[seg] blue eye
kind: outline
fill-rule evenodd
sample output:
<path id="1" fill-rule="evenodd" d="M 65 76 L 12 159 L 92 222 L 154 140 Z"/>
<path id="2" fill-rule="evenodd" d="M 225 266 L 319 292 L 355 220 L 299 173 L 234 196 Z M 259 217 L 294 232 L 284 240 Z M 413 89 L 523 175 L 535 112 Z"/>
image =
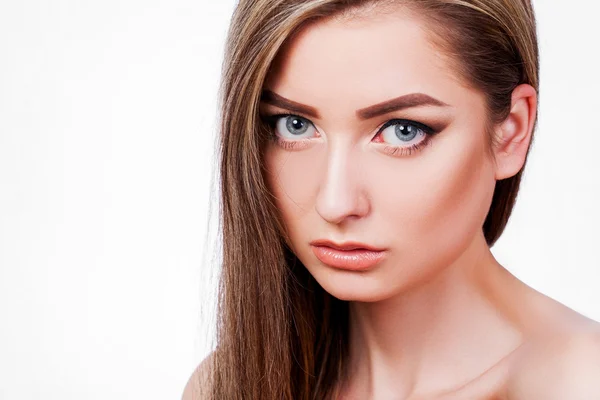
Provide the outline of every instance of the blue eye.
<path id="1" fill-rule="evenodd" d="M 393 119 L 385 123 L 379 130 L 375 138 L 375 142 L 384 142 L 390 145 L 382 149 L 386 153 L 392 155 L 410 155 L 420 150 L 430 143 L 430 138 L 438 132 L 428 126 L 415 121 L 400 119 Z M 316 143 L 312 139 L 321 136 L 314 124 L 309 119 L 293 114 L 277 114 L 268 116 L 261 116 L 262 120 L 270 127 L 271 139 L 280 146 L 288 150 L 299 150 L 307 148 Z"/>
<path id="2" fill-rule="evenodd" d="M 394 145 L 412 145 L 417 144 L 426 139 L 426 137 L 430 130 L 420 124 L 408 121 L 398 120 L 392 120 L 385 124 L 380 132 L 385 142 Z"/>
<path id="3" fill-rule="evenodd" d="M 282 116 L 276 116 L 275 123 L 274 123 L 276 132 L 284 138 L 287 139 L 303 139 L 312 137 L 316 130 L 312 122 L 302 117 L 294 115 L 284 115 Z M 307 133 L 308 131 L 308 135 L 303 135 Z"/>

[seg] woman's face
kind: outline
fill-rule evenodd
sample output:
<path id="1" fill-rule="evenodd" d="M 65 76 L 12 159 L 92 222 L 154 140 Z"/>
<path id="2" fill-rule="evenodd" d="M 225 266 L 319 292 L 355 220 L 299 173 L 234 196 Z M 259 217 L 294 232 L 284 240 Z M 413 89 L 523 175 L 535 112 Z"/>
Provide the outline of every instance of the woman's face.
<path id="1" fill-rule="evenodd" d="M 423 25 L 412 16 L 398 12 L 345 19 L 321 20 L 304 28 L 281 52 L 267 80 L 261 106 L 261 116 L 271 121 L 273 134 L 279 141 L 268 142 L 265 154 L 268 181 L 288 231 L 293 251 L 323 288 L 334 296 L 344 300 L 375 301 L 391 297 L 427 280 L 456 261 L 480 233 L 492 198 L 495 181 L 493 160 L 486 150 L 484 95 L 465 86 L 440 51 L 427 39 Z M 366 268 L 341 268 L 322 262 L 313 251 L 312 240 L 325 239 L 336 243 L 359 242 L 384 250 L 379 263 Z M 272 117 L 291 113 L 292 117 Z"/>

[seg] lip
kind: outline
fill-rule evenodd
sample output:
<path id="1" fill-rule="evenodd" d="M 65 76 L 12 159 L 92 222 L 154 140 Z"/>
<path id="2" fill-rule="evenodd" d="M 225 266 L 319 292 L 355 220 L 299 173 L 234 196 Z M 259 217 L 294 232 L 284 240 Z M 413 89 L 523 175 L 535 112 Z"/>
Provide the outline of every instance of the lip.
<path id="1" fill-rule="evenodd" d="M 357 249 L 375 251 L 382 251 L 386 249 L 379 248 L 362 243 L 353 241 L 351 241 L 340 243 L 336 243 L 332 241 L 325 239 L 318 239 L 310 242 L 311 245 L 316 246 L 324 246 L 339 250 L 353 250 Z"/>
<path id="2" fill-rule="evenodd" d="M 331 267 L 353 271 L 364 271 L 372 268 L 377 264 L 382 261 L 385 256 L 385 250 L 379 249 L 361 243 L 353 242 L 348 242 L 340 244 L 335 244 L 329 241 L 322 240 L 311 242 L 311 248 L 316 257 L 323 263 Z M 322 243 L 328 243 L 326 246 Z"/>

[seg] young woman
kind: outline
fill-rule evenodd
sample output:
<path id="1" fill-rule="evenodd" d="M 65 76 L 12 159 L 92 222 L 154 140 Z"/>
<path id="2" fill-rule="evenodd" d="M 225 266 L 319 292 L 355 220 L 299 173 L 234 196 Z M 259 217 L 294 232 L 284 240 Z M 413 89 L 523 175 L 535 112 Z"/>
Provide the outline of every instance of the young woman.
<path id="1" fill-rule="evenodd" d="M 583 400 L 600 399 L 600 326 L 523 284 L 495 260 L 490 250 L 503 231 L 514 204 L 536 124 L 538 81 L 538 53 L 534 14 L 529 0 L 414 0 L 380 1 L 322 0 L 240 0 L 231 23 L 223 78 L 221 128 L 221 177 L 223 257 L 217 347 L 192 376 L 185 390 L 184 399 L 506 399 Z"/>

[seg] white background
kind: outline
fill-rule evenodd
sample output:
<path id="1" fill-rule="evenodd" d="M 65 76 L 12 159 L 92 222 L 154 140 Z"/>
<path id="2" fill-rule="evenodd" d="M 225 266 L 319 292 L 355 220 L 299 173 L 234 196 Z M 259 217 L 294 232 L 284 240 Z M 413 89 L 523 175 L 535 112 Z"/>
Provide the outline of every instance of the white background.
<path id="1" fill-rule="evenodd" d="M 233 0 L 53 0 L 0 1 L 0 399 L 178 399 L 190 373 L 211 348 L 205 332 L 211 321 L 200 314 L 200 305 L 214 297 L 200 271 L 215 270 L 203 248 L 205 244 L 214 146 L 217 90 L 224 37 L 234 4 Z M 500 262 L 530 285 L 586 315 L 600 321 L 600 263 L 598 254 L 600 234 L 600 98 L 597 3 L 587 0 L 536 0 L 542 68 L 539 126 L 517 205 L 506 231 L 493 250 Z"/>

